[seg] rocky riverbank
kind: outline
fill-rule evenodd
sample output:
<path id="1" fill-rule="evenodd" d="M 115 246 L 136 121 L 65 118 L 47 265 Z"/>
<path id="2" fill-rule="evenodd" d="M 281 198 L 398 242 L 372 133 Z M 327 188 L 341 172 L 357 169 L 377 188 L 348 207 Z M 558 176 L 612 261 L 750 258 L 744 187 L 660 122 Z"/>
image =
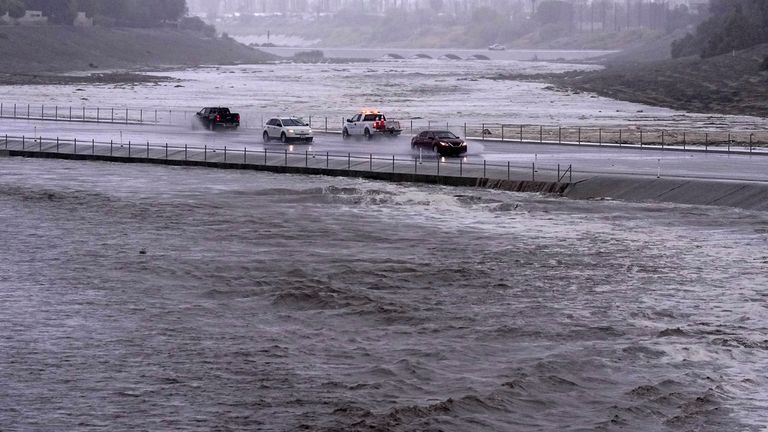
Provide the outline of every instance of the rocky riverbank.
<path id="1" fill-rule="evenodd" d="M 768 117 L 768 70 L 765 65 L 768 54 L 768 43 L 745 50 L 705 59 L 695 57 L 649 62 L 617 62 L 610 59 L 605 60 L 606 69 L 590 72 L 577 71 L 557 74 L 520 75 L 514 74 L 488 77 L 494 79 L 528 80 L 549 82 L 566 89 L 590 92 L 615 99 L 671 108 L 689 112 L 741 115 Z"/>

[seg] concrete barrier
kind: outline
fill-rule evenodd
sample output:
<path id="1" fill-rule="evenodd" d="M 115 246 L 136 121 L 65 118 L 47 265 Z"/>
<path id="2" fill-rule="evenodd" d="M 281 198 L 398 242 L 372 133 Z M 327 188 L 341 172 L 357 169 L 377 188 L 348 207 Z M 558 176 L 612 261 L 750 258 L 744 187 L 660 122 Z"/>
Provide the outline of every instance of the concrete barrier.
<path id="1" fill-rule="evenodd" d="M 662 202 L 697 205 L 724 206 L 753 210 L 768 211 L 768 184 L 751 182 L 713 181 L 690 179 L 656 179 L 634 178 L 603 176 L 598 176 L 574 183 L 567 187 L 563 195 L 572 199 L 603 199 L 607 198 L 632 202 Z"/>
<path id="2" fill-rule="evenodd" d="M 144 163 L 164 165 L 204 167 L 223 169 L 234 169 L 305 175 L 320 175 L 361 178 L 373 180 L 444 185 L 449 186 L 490 188 L 508 191 L 559 195 L 572 199 L 612 199 L 633 202 L 664 202 L 695 205 L 726 206 L 751 210 L 768 211 L 768 183 L 682 179 L 635 178 L 612 176 L 597 176 L 573 183 L 464 176 L 443 175 L 397 171 L 375 171 L 332 167 L 328 168 L 307 166 L 231 162 L 170 158 L 115 156 L 101 154 L 63 153 L 29 150 L 12 150 L 0 150 L 0 156 L 12 156 L 126 163 Z"/>
<path id="3" fill-rule="evenodd" d="M 42 158 L 91 161 L 100 161 L 124 163 L 142 163 L 177 166 L 188 166 L 226 169 L 253 170 L 280 173 L 307 175 L 321 175 L 341 177 L 350 177 L 393 182 L 434 184 L 449 186 L 489 188 L 517 192 L 523 192 L 549 194 L 562 194 L 566 189 L 569 183 L 538 181 L 494 179 L 478 177 L 379 171 L 356 170 L 333 168 L 311 167 L 291 165 L 273 165 L 267 164 L 211 161 L 120 156 L 112 156 L 100 154 L 87 154 L 61 153 L 32 150 L 1 150 L 6 155 L 33 158 Z"/>

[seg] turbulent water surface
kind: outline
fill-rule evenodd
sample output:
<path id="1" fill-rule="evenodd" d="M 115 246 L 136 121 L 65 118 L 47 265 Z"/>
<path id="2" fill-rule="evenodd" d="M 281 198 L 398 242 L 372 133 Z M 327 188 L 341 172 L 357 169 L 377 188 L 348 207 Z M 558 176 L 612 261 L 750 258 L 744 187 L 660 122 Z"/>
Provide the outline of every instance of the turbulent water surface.
<path id="1" fill-rule="evenodd" d="M 357 180 L 197 169 L 0 158 L 0 239 L 4 251 L 0 266 L 0 430 L 526 431 L 581 430 L 759 431 L 767 422 L 768 215 L 721 208 L 575 201 L 486 190 L 388 184 Z"/>

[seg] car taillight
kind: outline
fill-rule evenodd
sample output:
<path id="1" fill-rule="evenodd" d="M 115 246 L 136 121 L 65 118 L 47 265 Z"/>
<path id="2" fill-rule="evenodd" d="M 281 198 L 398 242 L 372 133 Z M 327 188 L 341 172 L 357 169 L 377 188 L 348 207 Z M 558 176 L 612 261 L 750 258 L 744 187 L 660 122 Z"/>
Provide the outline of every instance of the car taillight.
<path id="1" fill-rule="evenodd" d="M 235 116 L 236 122 L 240 122 L 240 115 L 238 114 Z"/>
<path id="2" fill-rule="evenodd" d="M 216 116 L 216 121 L 219 122 L 221 121 L 221 116 L 219 115 Z"/>

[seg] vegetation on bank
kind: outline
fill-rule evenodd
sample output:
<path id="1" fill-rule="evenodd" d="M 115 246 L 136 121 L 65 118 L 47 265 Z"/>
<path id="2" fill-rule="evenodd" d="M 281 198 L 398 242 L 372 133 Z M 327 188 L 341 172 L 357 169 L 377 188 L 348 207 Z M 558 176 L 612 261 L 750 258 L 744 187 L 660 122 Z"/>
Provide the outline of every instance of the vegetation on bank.
<path id="1" fill-rule="evenodd" d="M 705 58 L 740 50 L 764 43 L 768 43 L 768 0 L 711 0 L 710 7 L 711 16 L 697 27 L 695 33 L 690 33 L 672 45 L 672 56 L 677 58 L 695 55 Z"/>
<path id="2" fill-rule="evenodd" d="M 72 23 L 78 12 L 85 12 L 87 16 L 96 18 L 99 22 L 127 26 L 148 27 L 157 26 L 164 22 L 177 21 L 186 15 L 187 11 L 186 0 L 0 0 L 0 16 L 8 12 L 11 17 L 17 18 L 24 15 L 25 10 L 39 10 L 54 24 L 68 25 Z"/>

